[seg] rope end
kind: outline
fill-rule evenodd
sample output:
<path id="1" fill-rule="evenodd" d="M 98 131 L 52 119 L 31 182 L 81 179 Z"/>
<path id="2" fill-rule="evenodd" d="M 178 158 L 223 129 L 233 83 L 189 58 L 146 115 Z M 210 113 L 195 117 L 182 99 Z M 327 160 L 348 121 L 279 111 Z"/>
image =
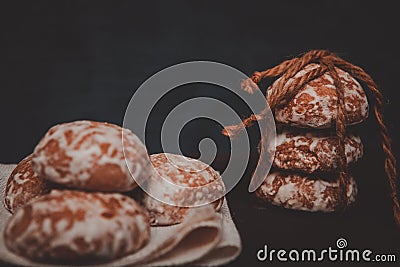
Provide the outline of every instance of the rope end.
<path id="1" fill-rule="evenodd" d="M 230 136 L 229 131 L 225 128 L 222 130 L 222 134 L 225 136 L 229 137 Z"/>
<path id="2" fill-rule="evenodd" d="M 234 137 L 239 131 L 243 129 L 243 125 L 241 124 L 239 125 L 233 125 L 224 127 L 223 131 L 222 129 L 222 134 L 228 137 Z"/>
<path id="3" fill-rule="evenodd" d="M 257 84 L 251 79 L 250 78 L 245 80 L 244 79 L 241 83 L 241 86 L 242 90 L 250 94 L 254 94 L 254 93 L 258 88 Z"/>

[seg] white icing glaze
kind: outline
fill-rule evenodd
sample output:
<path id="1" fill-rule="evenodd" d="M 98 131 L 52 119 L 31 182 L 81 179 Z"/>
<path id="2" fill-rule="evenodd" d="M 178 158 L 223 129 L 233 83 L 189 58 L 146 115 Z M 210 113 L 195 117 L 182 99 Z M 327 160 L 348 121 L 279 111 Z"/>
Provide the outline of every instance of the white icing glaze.
<path id="1" fill-rule="evenodd" d="M 295 131 L 287 129 L 276 135 L 275 148 L 274 166 L 283 169 L 292 169 L 290 165 L 294 163 L 295 170 L 299 169 L 309 173 L 317 171 L 322 167 L 324 171 L 336 169 L 338 167 L 337 152 L 337 137 L 333 135 L 324 135 L 326 134 L 310 131 Z M 349 164 L 354 163 L 362 157 L 363 153 L 363 146 L 360 137 L 349 133 L 345 138 L 345 150 L 347 162 Z M 286 153 L 290 153 L 290 157 L 295 153 L 295 158 L 290 158 Z M 302 169 L 305 165 L 308 169 Z M 269 146 L 269 150 L 274 149 Z"/>
<path id="2" fill-rule="evenodd" d="M 149 220 L 147 215 L 144 211 L 133 199 L 119 194 L 110 194 L 75 192 L 54 190 L 48 195 L 38 199 L 18 211 L 7 224 L 5 230 L 5 239 L 7 247 L 18 254 L 32 258 L 49 260 L 58 258 L 56 249 L 60 247 L 67 247 L 77 255 L 77 259 L 88 255 L 94 259 L 112 259 L 133 252 L 145 244 L 149 237 Z M 27 227 L 18 233 L 13 233 L 13 228 L 21 224 L 29 209 L 32 219 Z M 104 204 L 113 201 L 119 204 L 111 212 L 109 207 Z M 78 239 L 84 240 L 84 246 L 79 245 Z M 31 244 L 28 244 L 27 240 L 31 240 Z M 64 194 L 68 196 L 63 198 Z"/>
<path id="3" fill-rule="evenodd" d="M 21 206 L 31 200 L 48 192 L 50 187 L 49 183 L 35 174 L 32 168 L 31 160 L 31 156 L 29 155 L 20 162 L 13 171 L 9 177 L 7 181 L 5 192 L 5 196 L 4 200 L 6 208 L 12 213 Z"/>
<path id="4" fill-rule="evenodd" d="M 306 84 L 297 94 L 293 99 L 294 104 L 289 114 L 287 107 L 275 110 L 275 118 L 278 122 L 287 123 L 302 127 L 327 128 L 332 126 L 332 121 L 336 119 L 336 108 L 332 112 L 332 104 L 336 104 L 337 100 L 337 96 L 321 97 L 317 92 L 315 87 Z M 362 121 L 368 117 L 368 102 L 364 92 L 359 82 L 352 77 L 349 73 L 337 68 L 339 77 L 344 81 L 345 110 L 349 115 L 359 110 L 361 113 L 361 119 L 357 121 L 352 121 L 347 124 L 356 124 Z M 306 66 L 300 71 L 284 85 L 286 89 L 295 79 L 304 75 L 310 71 L 319 67 L 319 65 L 313 63 Z M 299 106 L 298 103 L 299 99 L 304 93 L 314 98 L 310 101 L 307 110 Z M 335 88 L 333 79 L 329 73 L 326 73 L 321 77 L 329 82 L 329 84 L 324 84 L 325 88 L 337 89 Z M 270 96 L 272 92 L 281 78 L 280 78 L 272 84 L 267 91 L 267 95 Z M 359 105 L 355 106 L 348 101 L 350 98 L 357 99 Z M 306 112 L 313 115 L 311 116 L 305 116 Z M 321 78 L 316 78 L 315 81 L 321 80 Z"/>
<path id="5" fill-rule="evenodd" d="M 274 205 L 280 206 L 291 209 L 317 212 L 315 211 L 330 212 L 335 211 L 339 204 L 338 193 L 339 195 L 339 185 L 338 181 L 329 182 L 325 180 L 309 179 L 308 177 L 296 174 L 288 174 L 277 172 L 269 173 L 263 183 L 257 190 L 257 196 Z M 357 193 L 357 187 L 353 178 L 349 176 L 349 182 L 346 194 L 349 204 L 354 203 Z"/>
<path id="6" fill-rule="evenodd" d="M 197 206 L 212 202 L 222 197 L 225 191 L 225 186 L 218 172 L 206 164 L 200 161 L 179 155 L 164 153 L 149 156 L 155 168 L 155 173 L 149 181 L 146 190 L 153 196 L 158 196 L 163 198 L 157 198 L 176 205 L 171 205 L 164 203 L 148 195 L 144 195 L 142 202 L 148 211 L 149 210 L 152 216 L 157 221 L 153 224 L 173 224 L 181 222 L 187 211 L 187 206 Z M 190 188 L 189 192 L 182 187 Z M 177 218 L 170 217 L 175 215 Z"/>
<path id="7" fill-rule="evenodd" d="M 146 179 L 150 176 L 150 162 L 148 158 L 146 149 L 137 136 L 127 129 L 123 129 L 118 126 L 110 124 L 87 121 L 78 121 L 74 122 L 53 126 L 35 148 L 33 160 L 35 171 L 39 174 L 57 183 L 72 185 L 75 187 L 87 189 L 86 185 L 93 176 L 94 170 L 102 166 L 116 166 L 124 176 L 124 185 L 119 185 L 123 189 L 115 188 L 114 191 L 126 191 L 134 188 L 136 184 L 132 176 L 137 180 Z M 61 154 L 53 153 L 52 154 L 46 153 L 46 147 L 52 142 L 57 142 L 60 151 L 65 153 L 63 164 L 51 163 L 55 160 L 59 160 Z M 67 136 L 72 136 L 70 141 Z M 133 172 L 131 177 L 130 170 Z M 114 190 L 111 187 L 109 191 Z M 125 162 L 124 152 L 126 156 Z"/>

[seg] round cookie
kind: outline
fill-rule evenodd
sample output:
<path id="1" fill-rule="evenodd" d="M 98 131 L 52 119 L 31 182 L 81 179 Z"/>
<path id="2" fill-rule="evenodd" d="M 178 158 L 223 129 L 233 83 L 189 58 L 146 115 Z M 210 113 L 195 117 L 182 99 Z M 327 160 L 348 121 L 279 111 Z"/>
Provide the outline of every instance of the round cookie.
<path id="1" fill-rule="evenodd" d="M 6 209 L 13 213 L 20 207 L 24 205 L 31 200 L 42 195 L 49 193 L 51 189 L 51 183 L 37 176 L 34 172 L 32 168 L 32 155 L 29 155 L 20 162 L 15 168 L 12 172 L 7 181 L 5 192 L 4 202 Z"/>
<path id="2" fill-rule="evenodd" d="M 162 153 L 149 156 L 155 169 L 154 175 L 147 185 L 146 192 L 167 198 L 168 200 L 181 205 L 171 205 L 160 201 L 147 194 L 142 194 L 142 203 L 149 212 L 151 225 L 171 225 L 181 223 L 184 219 L 189 209 L 195 207 L 188 207 L 188 205 L 194 206 L 209 202 L 218 211 L 222 204 L 225 191 L 225 186 L 219 173 L 206 164 L 198 160 L 189 158 L 179 155 Z M 193 188 L 190 192 L 182 190 L 180 187 Z M 167 185 L 172 183 L 172 187 Z M 166 182 L 162 183 L 163 178 Z"/>
<path id="3" fill-rule="evenodd" d="M 299 127 L 322 128 L 329 128 L 334 127 L 337 115 L 337 101 L 336 88 L 333 79 L 327 71 L 325 74 L 309 82 L 286 104 L 282 107 L 278 107 L 274 112 L 276 121 L 282 123 Z M 346 124 L 351 125 L 356 124 L 365 120 L 368 116 L 368 102 L 364 91 L 360 84 L 348 73 L 342 70 L 337 68 L 338 74 L 342 81 L 344 87 Z M 308 65 L 294 76 L 295 78 L 300 77 L 312 70 L 320 66 L 314 63 Z M 268 88 L 268 94 L 275 89 L 281 77 Z M 287 86 L 291 83 L 292 79 L 290 79 L 285 86 Z"/>
<path id="4" fill-rule="evenodd" d="M 134 252 L 146 244 L 149 239 L 150 231 L 149 219 L 146 211 L 132 199 L 117 193 L 112 194 L 62 190 L 64 191 L 55 190 L 31 202 L 17 210 L 7 223 L 4 230 L 4 238 L 5 244 L 9 250 L 21 256 L 37 261 L 79 263 L 91 263 L 112 260 Z"/>
<path id="5" fill-rule="evenodd" d="M 340 206 L 340 193 L 338 181 L 329 181 L 321 179 L 312 178 L 305 175 L 281 172 L 273 172 L 268 174 L 264 182 L 256 191 L 256 197 L 273 205 L 284 207 L 290 209 L 317 212 L 315 211 L 328 212 L 332 212 L 337 210 Z M 357 187 L 353 178 L 349 176 L 349 181 L 346 195 L 349 204 L 354 202 L 357 194 Z"/>
<path id="6" fill-rule="evenodd" d="M 328 134 L 319 132 L 311 131 L 310 132 L 294 130 L 286 130 L 286 129 L 276 136 L 276 141 L 275 156 L 272 164 L 279 169 L 300 171 L 307 173 L 311 173 L 323 171 L 332 171 L 337 169 L 339 164 L 337 157 L 337 138 L 335 134 Z M 348 165 L 356 162 L 363 156 L 363 146 L 360 137 L 350 134 L 345 137 L 345 151 Z"/>
<path id="7" fill-rule="evenodd" d="M 38 175 L 58 184 L 64 185 L 71 188 L 98 191 L 128 191 L 136 187 L 136 181 L 140 181 L 151 176 L 151 167 L 145 146 L 141 142 L 138 137 L 129 130 L 112 124 L 99 122 L 87 121 L 75 121 L 54 126 L 44 136 L 34 150 L 32 161 L 34 170 Z"/>

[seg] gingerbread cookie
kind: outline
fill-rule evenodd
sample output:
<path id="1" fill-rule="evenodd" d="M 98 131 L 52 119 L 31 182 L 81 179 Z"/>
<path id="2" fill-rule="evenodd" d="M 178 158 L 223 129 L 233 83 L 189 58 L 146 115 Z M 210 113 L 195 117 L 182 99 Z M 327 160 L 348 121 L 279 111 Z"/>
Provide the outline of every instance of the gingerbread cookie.
<path id="1" fill-rule="evenodd" d="M 136 181 L 149 178 L 151 174 L 151 167 L 145 146 L 141 142 L 138 137 L 129 130 L 112 124 L 99 122 L 87 121 L 77 121 L 56 125 L 49 130 L 36 147 L 34 151 L 32 160 L 34 169 L 38 176 L 68 187 L 80 189 L 102 191 L 128 191 L 136 187 Z"/>
<path id="2" fill-rule="evenodd" d="M 42 195 L 49 193 L 52 186 L 48 181 L 37 176 L 34 172 L 32 168 L 32 155 L 29 155 L 20 162 L 15 168 L 12 172 L 7 181 L 5 192 L 5 197 L 4 202 L 6 209 L 13 213 L 20 207 L 24 205 L 31 200 Z"/>
<path id="3" fill-rule="evenodd" d="M 307 131 L 291 130 L 286 129 L 276 136 L 276 142 L 275 155 L 273 163 L 274 166 L 280 169 L 289 170 L 296 170 L 308 173 L 323 171 L 333 171 L 338 168 L 337 147 L 338 142 L 335 134 L 323 133 L 314 131 L 306 132 Z M 363 156 L 363 146 L 359 137 L 355 135 L 350 134 L 345 137 L 345 151 L 348 164 L 352 164 L 358 161 Z"/>
<path id="4" fill-rule="evenodd" d="M 317 212 L 315 211 L 328 212 L 332 212 L 337 210 L 340 206 L 340 193 L 338 181 L 331 181 L 294 173 L 280 172 L 276 171 L 267 175 L 264 182 L 256 191 L 256 196 L 260 199 L 265 201 L 273 205 L 284 207 L 290 209 Z M 353 178 L 349 176 L 349 181 L 346 196 L 349 204 L 354 202 L 357 194 L 357 187 Z"/>
<path id="5" fill-rule="evenodd" d="M 17 254 L 36 261 L 78 263 L 94 263 L 100 261 L 106 261 L 115 259 L 134 252 L 144 246 L 149 239 L 150 231 L 149 220 L 147 212 L 131 198 L 116 193 L 112 194 L 62 190 L 64 191 L 54 190 L 52 192 L 37 199 L 20 208 L 7 223 L 4 230 L 4 241 L 8 249 Z"/>
<path id="6" fill-rule="evenodd" d="M 143 194 L 142 202 L 145 207 L 149 211 L 152 225 L 171 225 L 181 223 L 189 209 L 186 205 L 195 205 L 199 203 L 210 203 L 214 206 L 216 210 L 219 210 L 222 204 L 225 187 L 221 177 L 218 172 L 206 164 L 200 161 L 179 155 L 163 153 L 149 156 L 155 169 L 154 177 L 150 180 L 146 190 L 147 192 L 154 193 L 167 198 L 175 203 L 182 205 L 178 206 L 164 203 L 152 197 L 147 194 Z M 180 187 L 190 187 L 195 189 L 189 192 L 181 189 Z M 164 186 L 160 186 L 162 183 L 161 179 L 165 180 Z M 171 184 L 174 186 L 167 186 Z"/>
<path id="7" fill-rule="evenodd" d="M 299 91 L 288 103 L 283 106 L 278 108 L 274 111 L 276 121 L 282 123 L 300 127 L 321 128 L 329 128 L 334 127 L 337 115 L 337 101 L 336 88 L 333 79 L 328 72 L 311 81 L 302 88 Z M 337 72 L 343 83 L 344 88 L 346 124 L 351 125 L 356 124 L 365 120 L 368 116 L 368 102 L 364 91 L 360 84 L 348 73 L 337 68 Z M 313 63 L 308 65 L 294 76 L 295 78 L 300 77 L 320 66 Z M 268 95 L 274 90 L 281 77 L 271 85 L 268 90 Z M 290 79 L 285 86 L 287 86 L 291 83 L 292 79 Z"/>

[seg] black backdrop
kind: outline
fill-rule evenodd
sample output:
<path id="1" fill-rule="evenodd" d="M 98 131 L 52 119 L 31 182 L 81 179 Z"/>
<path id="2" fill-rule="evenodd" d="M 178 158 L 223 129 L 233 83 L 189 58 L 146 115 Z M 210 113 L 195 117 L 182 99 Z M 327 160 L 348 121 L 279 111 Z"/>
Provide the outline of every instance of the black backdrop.
<path id="1" fill-rule="evenodd" d="M 398 46 L 399 16 L 396 8 L 388 3 L 360 1 L 267 1 L 235 3 L 231 1 L 180 1 L 176 2 L 158 1 L 51 1 L 11 1 L 0 5 L 1 34 L 0 45 L 0 108 L 1 120 L 0 163 L 14 163 L 31 152 L 43 133 L 53 124 L 79 119 L 90 119 L 121 124 L 126 106 L 135 89 L 152 74 L 173 64 L 194 60 L 210 60 L 228 64 L 250 75 L 255 70 L 261 70 L 311 49 L 329 49 L 351 62 L 361 66 L 370 73 L 386 96 L 386 120 L 393 137 L 395 155 L 400 155 L 398 137 L 400 132 L 398 115 Z M 235 221 L 241 234 L 244 247 L 242 254 L 232 265 L 257 264 L 255 253 L 265 244 L 275 248 L 322 248 L 335 245 L 336 238 L 345 237 L 352 248 L 372 248 L 377 253 L 396 253 L 399 259 L 400 232 L 396 232 L 392 217 L 388 186 L 383 170 L 383 155 L 380 149 L 378 129 L 372 115 L 358 130 L 365 144 L 365 156 L 354 170 L 359 186 L 359 197 L 356 206 L 341 215 L 308 214 L 258 205 L 247 191 L 248 174 L 228 197 Z M 160 150 L 156 141 L 148 144 L 149 152 L 154 153 Z M 186 98 L 199 92 L 200 86 L 186 91 Z M 194 147 L 192 134 L 187 135 L 187 147 Z M 204 136 L 205 126 L 191 131 Z"/>

